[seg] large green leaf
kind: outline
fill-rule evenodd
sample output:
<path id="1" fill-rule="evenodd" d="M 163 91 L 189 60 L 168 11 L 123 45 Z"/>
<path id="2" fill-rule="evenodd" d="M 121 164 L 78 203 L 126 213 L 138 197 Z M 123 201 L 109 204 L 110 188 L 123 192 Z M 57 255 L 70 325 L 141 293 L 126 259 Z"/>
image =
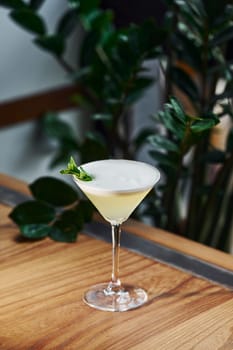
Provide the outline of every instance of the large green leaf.
<path id="1" fill-rule="evenodd" d="M 64 53 L 65 49 L 65 41 L 63 35 L 59 34 L 48 34 L 50 35 L 46 35 L 38 37 L 34 40 L 35 43 L 43 49 L 57 56 L 61 56 Z"/>
<path id="2" fill-rule="evenodd" d="M 80 2 L 80 7 L 79 9 L 82 14 L 86 14 L 91 12 L 93 11 L 100 6 L 101 0 L 82 0 L 78 1 Z"/>
<path id="3" fill-rule="evenodd" d="M 27 238 L 36 240 L 37 239 L 41 239 L 47 236 L 48 236 L 49 233 L 52 227 L 46 224 L 26 224 L 24 225 L 20 225 L 20 231 L 23 236 Z"/>
<path id="4" fill-rule="evenodd" d="M 171 106 L 171 108 L 174 112 L 176 118 L 184 125 L 186 123 L 187 119 L 185 112 L 182 105 L 181 104 L 177 98 L 173 96 L 171 96 L 169 100 L 169 102 Z"/>
<path id="5" fill-rule="evenodd" d="M 137 72 L 137 70 L 145 59 L 157 57 L 159 53 L 159 46 L 163 44 L 164 33 L 161 29 L 156 27 L 153 21 L 146 21 L 140 26 L 133 24 L 126 28 L 116 31 L 109 39 L 105 47 L 105 51 L 109 59 L 112 64 L 113 70 L 120 80 L 128 79 Z"/>
<path id="6" fill-rule="evenodd" d="M 202 0 L 193 0 L 188 2 L 185 0 L 172 0 L 172 4 L 174 4 L 175 3 L 179 8 L 182 14 L 182 15 L 192 13 L 193 15 L 201 20 L 205 15 L 205 11 L 202 2 Z"/>
<path id="7" fill-rule="evenodd" d="M 169 103 L 166 103 L 164 107 L 164 111 L 161 111 L 158 113 L 158 117 L 162 124 L 170 131 L 180 140 L 183 139 L 185 132 L 185 126 L 184 124 L 180 122 L 179 118 L 172 112 L 174 112 Z"/>
<path id="8" fill-rule="evenodd" d="M 77 239 L 78 232 L 76 226 L 71 223 L 67 224 L 63 224 L 62 222 L 57 222 L 56 225 L 53 225 L 49 233 L 49 237 L 55 241 L 62 242 L 72 243 L 76 241 Z"/>
<path id="9" fill-rule="evenodd" d="M 176 161 L 173 159 L 168 158 L 167 153 L 160 153 L 160 152 L 156 150 L 153 150 L 149 151 L 150 156 L 157 162 L 155 163 L 160 165 L 160 167 L 165 166 L 171 169 L 172 170 L 176 170 L 177 166 Z"/>
<path id="10" fill-rule="evenodd" d="M 73 154 L 77 153 L 79 149 L 79 144 L 76 136 L 72 128 L 69 124 L 64 121 L 60 120 L 56 114 L 52 113 L 47 113 L 44 117 L 42 122 L 43 124 L 43 128 L 48 137 L 52 139 L 56 142 L 57 146 L 56 152 L 51 161 L 50 166 L 51 167 L 66 163 L 68 158 Z"/>
<path id="11" fill-rule="evenodd" d="M 59 179 L 52 177 L 41 177 L 28 186 L 29 187 L 34 197 L 39 200 L 44 201 L 52 205 L 59 206 L 66 206 L 71 204 L 75 202 L 79 199 L 78 192 L 72 187 L 67 183 Z"/>
<path id="12" fill-rule="evenodd" d="M 96 136 L 96 135 L 92 133 L 91 135 L 90 132 L 82 145 L 81 145 L 80 149 L 81 163 L 85 163 L 91 161 L 108 158 L 108 152 L 109 152 L 106 146 L 103 142 L 101 138 L 97 137 Z"/>
<path id="13" fill-rule="evenodd" d="M 60 140 L 72 142 L 78 146 L 76 138 L 76 136 L 73 129 L 70 124 L 60 119 L 58 115 L 50 112 L 51 113 L 46 113 L 43 117 L 43 128 L 48 136 L 51 138 L 55 139 L 58 141 Z"/>
<path id="14" fill-rule="evenodd" d="M 218 18 L 223 14 L 226 7 L 229 2 L 229 0 L 220 0 L 222 1 L 216 0 L 203 0 L 201 1 L 205 10 L 205 14 L 208 20 L 208 24 L 211 30 L 214 27 L 218 21 Z"/>
<path id="15" fill-rule="evenodd" d="M 74 10 L 69 10 L 63 14 L 58 23 L 56 30 L 56 32 L 66 37 L 71 34 L 73 30 L 77 27 L 79 22 L 79 18 L 76 11 Z"/>
<path id="16" fill-rule="evenodd" d="M 211 41 L 211 44 L 212 46 L 221 45 L 227 42 L 228 42 L 233 39 L 233 25 L 229 26 L 230 27 L 225 28 L 221 31 L 216 34 Z"/>
<path id="17" fill-rule="evenodd" d="M 71 8 L 78 9 L 80 6 L 80 0 L 68 0 L 68 3 Z"/>
<path id="18" fill-rule="evenodd" d="M 201 65 L 201 58 L 202 48 L 198 45 L 197 45 L 196 41 L 191 38 L 187 37 L 187 33 L 180 32 L 178 32 L 174 34 L 174 45 L 176 45 L 175 50 L 178 56 L 178 59 L 182 62 L 184 62 L 191 67 L 193 67 L 196 71 L 200 71 L 202 66 Z"/>
<path id="19" fill-rule="evenodd" d="M 55 217 L 56 213 L 54 208 L 47 204 L 39 201 L 27 201 L 15 207 L 9 215 L 12 220 L 18 225 L 33 224 L 46 223 L 50 223 Z"/>
<path id="20" fill-rule="evenodd" d="M 36 13 L 32 10 L 28 8 L 29 9 L 23 9 L 15 10 L 11 11 L 10 15 L 11 17 L 14 21 L 25 29 L 34 33 L 35 34 L 44 35 L 46 32 L 46 27 L 43 18 Z"/>
<path id="21" fill-rule="evenodd" d="M 144 77 L 139 76 L 138 78 L 134 80 L 133 84 L 130 87 L 130 83 L 127 87 L 128 90 L 126 100 L 125 98 L 125 103 L 129 105 L 134 103 L 138 100 L 145 94 L 147 89 L 154 83 L 154 78 Z"/>
<path id="22" fill-rule="evenodd" d="M 97 31 L 100 38 L 105 36 L 107 31 L 111 31 L 113 20 L 113 15 L 112 11 L 101 11 L 100 9 L 96 9 L 96 10 L 86 14 L 86 15 L 81 16 L 82 22 L 86 30 Z"/>
<path id="23" fill-rule="evenodd" d="M 192 124 L 190 128 L 194 133 L 200 133 L 209 130 L 217 124 L 218 120 L 215 118 L 204 118 L 206 119 L 196 120 L 192 123 Z"/>
<path id="24" fill-rule="evenodd" d="M 138 32 L 139 48 L 145 59 L 148 58 L 154 58 L 161 52 L 154 49 L 157 48 L 164 44 L 164 42 L 168 34 L 166 30 L 162 27 L 157 26 L 156 22 L 151 18 L 149 19 L 144 21 L 139 27 Z"/>
<path id="25" fill-rule="evenodd" d="M 148 141 L 151 145 L 157 147 L 155 148 L 160 149 L 173 152 L 179 153 L 179 148 L 177 144 L 166 138 L 165 137 L 158 134 L 154 134 L 156 135 L 151 135 L 148 137 Z"/>
<path id="26" fill-rule="evenodd" d="M 96 55 L 96 47 L 99 42 L 100 38 L 99 33 L 98 31 L 92 31 L 88 33 L 87 33 L 83 39 L 81 45 L 81 49 L 79 59 L 81 67 L 86 67 L 84 66 L 92 65 L 95 57 Z M 93 72 L 92 71 L 89 67 L 89 72 Z"/>
<path id="27" fill-rule="evenodd" d="M 36 10 L 37 10 L 42 6 L 45 1 L 46 0 L 30 0 L 29 5 L 30 7 Z"/>
<path id="28" fill-rule="evenodd" d="M 203 9 L 200 2 L 190 1 L 189 2 L 185 1 L 176 1 L 176 3 L 179 7 L 179 14 L 181 19 L 178 23 L 179 28 L 184 31 L 184 25 L 185 27 L 187 36 L 196 36 L 199 38 L 201 35 L 203 23 L 204 14 Z"/>
<path id="29" fill-rule="evenodd" d="M 49 236 L 54 240 L 64 242 L 72 242 L 76 241 L 78 233 L 81 229 L 82 229 L 84 220 L 83 216 L 83 212 L 80 210 L 68 210 L 64 212 L 59 217 L 53 224 L 51 231 L 49 232 Z"/>
<path id="30" fill-rule="evenodd" d="M 84 221 L 84 218 L 82 209 L 80 209 L 80 205 L 78 204 L 77 206 L 69 210 L 64 211 L 59 217 L 57 221 L 55 223 L 56 226 L 59 221 L 59 225 L 63 225 L 68 226 L 72 224 L 73 225 L 75 225 L 76 229 L 76 231 L 78 231 L 82 229 Z"/>

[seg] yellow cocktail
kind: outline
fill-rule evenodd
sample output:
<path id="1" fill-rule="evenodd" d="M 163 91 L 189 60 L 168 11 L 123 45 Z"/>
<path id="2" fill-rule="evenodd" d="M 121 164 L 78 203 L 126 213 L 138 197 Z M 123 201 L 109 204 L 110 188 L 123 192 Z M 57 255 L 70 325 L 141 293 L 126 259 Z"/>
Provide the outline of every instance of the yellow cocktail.
<path id="1" fill-rule="evenodd" d="M 84 299 L 87 304 L 98 309 L 109 311 L 124 311 L 141 306 L 147 301 L 147 293 L 141 288 L 122 284 L 119 278 L 119 254 L 121 225 L 130 215 L 156 183 L 160 177 L 159 171 L 150 165 L 142 162 L 126 160 L 115 160 L 111 159 L 92 162 L 82 165 L 82 169 L 92 177 L 91 181 L 84 181 L 73 175 L 74 180 L 79 187 L 86 195 L 104 218 L 111 224 L 112 228 L 113 257 L 112 262 L 112 280 L 108 283 L 104 283 L 94 286 L 85 294 Z"/>

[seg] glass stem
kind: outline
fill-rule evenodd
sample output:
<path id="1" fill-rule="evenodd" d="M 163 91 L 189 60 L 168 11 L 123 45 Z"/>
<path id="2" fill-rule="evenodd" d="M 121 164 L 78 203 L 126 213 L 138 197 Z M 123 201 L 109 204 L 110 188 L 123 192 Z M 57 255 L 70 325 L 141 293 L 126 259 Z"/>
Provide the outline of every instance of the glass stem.
<path id="1" fill-rule="evenodd" d="M 108 290 L 110 292 L 114 292 L 119 291 L 119 290 L 121 286 L 121 282 L 119 278 L 119 260 L 120 246 L 121 226 L 120 224 L 113 224 L 111 225 L 112 229 L 112 271 L 111 282 L 109 283 Z"/>

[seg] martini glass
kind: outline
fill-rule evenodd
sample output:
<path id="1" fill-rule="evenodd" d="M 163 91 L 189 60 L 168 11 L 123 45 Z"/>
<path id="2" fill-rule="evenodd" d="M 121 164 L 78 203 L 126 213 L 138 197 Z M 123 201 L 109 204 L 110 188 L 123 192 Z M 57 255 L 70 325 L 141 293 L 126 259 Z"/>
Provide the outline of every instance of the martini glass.
<path id="1" fill-rule="evenodd" d="M 130 215 L 152 188 L 160 178 L 160 174 L 158 170 L 150 165 L 142 162 L 119 159 L 117 160 L 109 159 L 87 163 L 81 166 L 86 172 L 92 176 L 92 181 L 85 182 L 73 176 L 75 182 L 93 204 L 103 217 L 111 224 L 112 236 L 112 272 L 110 282 L 94 285 L 84 294 L 84 301 L 90 306 L 100 310 L 109 311 L 125 311 L 136 308 L 147 302 L 148 298 L 146 291 L 139 287 L 121 283 L 119 276 L 119 259 L 120 245 L 121 225 Z"/>

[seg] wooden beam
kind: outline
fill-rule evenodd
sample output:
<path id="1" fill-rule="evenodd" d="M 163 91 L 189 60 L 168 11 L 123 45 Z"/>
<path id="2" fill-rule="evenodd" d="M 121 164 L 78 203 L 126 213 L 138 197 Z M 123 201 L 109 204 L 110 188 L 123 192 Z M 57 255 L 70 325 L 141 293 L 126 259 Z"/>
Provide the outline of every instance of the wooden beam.
<path id="1" fill-rule="evenodd" d="M 78 92 L 79 88 L 74 85 L 69 85 L 41 92 L 35 94 L 20 98 L 0 103 L 0 127 L 3 127 L 18 123 L 37 118 L 41 117 L 42 114 L 48 111 L 60 111 L 68 109 L 77 106 L 72 99 L 72 95 Z"/>

